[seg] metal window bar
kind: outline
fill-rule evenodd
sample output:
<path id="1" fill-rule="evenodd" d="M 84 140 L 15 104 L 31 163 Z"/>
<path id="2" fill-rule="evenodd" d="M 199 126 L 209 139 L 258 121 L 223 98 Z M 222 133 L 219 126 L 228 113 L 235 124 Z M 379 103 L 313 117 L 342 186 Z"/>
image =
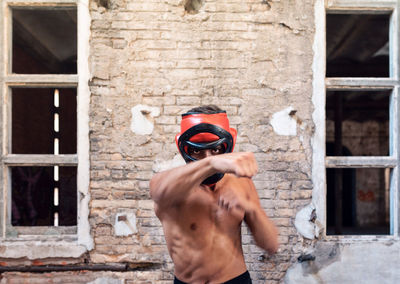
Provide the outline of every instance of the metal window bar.
<path id="1" fill-rule="evenodd" d="M 59 155 L 59 139 L 58 137 L 59 131 L 59 90 L 55 89 L 53 94 L 54 104 L 54 155 Z M 53 202 L 54 218 L 54 226 L 58 227 L 59 223 L 59 208 L 58 204 L 59 196 L 58 186 L 59 176 L 59 166 L 54 166 L 54 183 L 53 194 L 54 198 Z"/>

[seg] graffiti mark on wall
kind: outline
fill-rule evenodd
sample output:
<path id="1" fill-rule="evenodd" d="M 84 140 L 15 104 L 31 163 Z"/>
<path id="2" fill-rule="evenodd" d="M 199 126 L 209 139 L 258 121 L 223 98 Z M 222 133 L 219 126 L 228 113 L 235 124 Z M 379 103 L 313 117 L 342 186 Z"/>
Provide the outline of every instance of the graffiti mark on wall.
<path id="1" fill-rule="evenodd" d="M 370 190 L 366 191 L 362 190 L 359 190 L 357 193 L 357 198 L 359 201 L 368 202 L 374 202 L 376 199 L 375 193 L 374 192 Z"/>

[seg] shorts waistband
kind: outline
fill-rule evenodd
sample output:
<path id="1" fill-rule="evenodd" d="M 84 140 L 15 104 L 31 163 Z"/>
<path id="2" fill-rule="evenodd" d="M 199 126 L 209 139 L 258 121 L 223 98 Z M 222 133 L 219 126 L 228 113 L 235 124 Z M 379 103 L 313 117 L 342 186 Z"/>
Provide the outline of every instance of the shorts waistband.
<path id="1" fill-rule="evenodd" d="M 234 278 L 223 283 L 224 284 L 252 284 L 252 279 L 251 281 L 250 275 L 248 271 L 247 271 L 242 274 Z M 175 276 L 174 280 L 174 284 L 189 284 L 180 280 Z"/>

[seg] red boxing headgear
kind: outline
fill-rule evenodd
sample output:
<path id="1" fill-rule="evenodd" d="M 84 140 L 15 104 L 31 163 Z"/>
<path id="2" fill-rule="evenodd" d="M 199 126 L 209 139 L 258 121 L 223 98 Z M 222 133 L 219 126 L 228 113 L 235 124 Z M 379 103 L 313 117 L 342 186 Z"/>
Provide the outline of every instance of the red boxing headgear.
<path id="1" fill-rule="evenodd" d="M 223 143 L 229 144 L 231 145 L 225 145 L 228 152 L 232 152 L 236 141 L 237 133 L 236 129 L 230 127 L 228 118 L 225 111 L 219 111 L 211 114 L 197 113 L 187 113 L 182 115 L 181 128 L 181 133 L 177 134 L 175 138 L 177 146 L 184 158 L 188 162 L 187 152 L 183 144 L 188 141 L 193 142 L 194 147 L 205 149 L 209 147 L 203 146 L 210 142 L 218 141 L 224 139 Z M 230 136 L 229 140 L 227 136 Z"/>
<path id="2" fill-rule="evenodd" d="M 176 143 L 179 150 L 185 161 L 188 163 L 196 160 L 188 151 L 189 147 L 200 150 L 217 148 L 215 147 L 222 146 L 224 153 L 228 153 L 232 152 L 236 141 L 237 131 L 234 129 L 229 127 L 229 121 L 225 111 L 219 111 L 209 114 L 194 112 L 187 113 L 182 115 L 181 128 L 181 133 L 176 135 Z M 224 173 L 216 173 L 203 181 L 202 184 L 211 185 L 217 183 L 224 175 Z"/>

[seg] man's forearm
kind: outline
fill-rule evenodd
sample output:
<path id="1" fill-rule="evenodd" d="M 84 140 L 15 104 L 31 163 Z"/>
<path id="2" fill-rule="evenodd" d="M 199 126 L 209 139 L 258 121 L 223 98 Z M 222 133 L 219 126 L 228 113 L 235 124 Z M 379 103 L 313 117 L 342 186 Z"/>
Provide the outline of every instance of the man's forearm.
<path id="1" fill-rule="evenodd" d="M 253 209 L 247 212 L 246 213 L 245 220 L 251 231 L 257 245 L 272 254 L 277 252 L 279 246 L 278 241 L 278 231 L 276 227 L 273 223 L 268 217 L 264 211 L 261 206 L 255 205 Z"/>
<path id="2" fill-rule="evenodd" d="M 150 194 L 153 200 L 158 204 L 165 204 L 163 205 L 178 203 L 186 198 L 191 189 L 195 188 L 200 185 L 203 180 L 216 172 L 212 167 L 209 157 L 204 159 L 190 163 L 186 165 L 162 172 L 155 174 L 150 182 Z"/>

